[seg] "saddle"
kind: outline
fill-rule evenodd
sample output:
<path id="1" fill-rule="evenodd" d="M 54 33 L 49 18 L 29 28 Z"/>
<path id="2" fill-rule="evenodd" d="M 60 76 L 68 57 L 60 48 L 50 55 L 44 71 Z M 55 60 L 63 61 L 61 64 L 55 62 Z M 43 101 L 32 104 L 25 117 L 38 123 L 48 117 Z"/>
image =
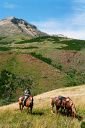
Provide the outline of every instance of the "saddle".
<path id="1" fill-rule="evenodd" d="M 28 95 L 24 102 L 24 106 L 26 106 L 26 103 L 30 96 Z"/>
<path id="2" fill-rule="evenodd" d="M 18 98 L 22 101 L 24 100 L 24 97 L 22 97 Z"/>
<path id="3" fill-rule="evenodd" d="M 70 101 L 70 100 L 69 96 L 68 98 L 64 97 L 62 97 L 58 100 L 61 100 L 62 103 L 66 103 Z"/>
<path id="4" fill-rule="evenodd" d="M 60 106 L 63 102 L 64 108 L 65 110 L 66 102 L 67 104 L 70 100 L 69 96 L 68 98 L 64 97 L 62 97 L 58 100 L 60 100 Z"/>

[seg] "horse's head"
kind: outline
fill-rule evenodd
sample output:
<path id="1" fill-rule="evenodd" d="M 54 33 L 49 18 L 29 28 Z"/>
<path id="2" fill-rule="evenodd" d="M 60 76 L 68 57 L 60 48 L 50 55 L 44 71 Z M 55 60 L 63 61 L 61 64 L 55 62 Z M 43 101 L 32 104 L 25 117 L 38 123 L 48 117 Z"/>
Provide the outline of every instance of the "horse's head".
<path id="1" fill-rule="evenodd" d="M 76 115 L 76 111 L 75 106 L 76 105 L 72 104 L 72 114 L 75 118 Z"/>

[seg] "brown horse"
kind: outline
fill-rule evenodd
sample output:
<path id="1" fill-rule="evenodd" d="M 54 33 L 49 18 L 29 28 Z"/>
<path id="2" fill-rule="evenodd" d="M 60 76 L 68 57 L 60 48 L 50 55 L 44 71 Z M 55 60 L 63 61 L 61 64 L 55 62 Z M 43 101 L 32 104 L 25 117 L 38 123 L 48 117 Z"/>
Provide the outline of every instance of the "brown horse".
<path id="1" fill-rule="evenodd" d="M 55 105 L 55 101 L 60 98 L 64 96 L 58 95 L 60 96 L 58 96 L 51 98 L 50 103 L 51 107 L 51 111 L 53 115 L 54 113 L 53 112 L 53 108 Z"/>
<path id="2" fill-rule="evenodd" d="M 56 114 L 58 114 L 58 112 L 59 108 L 64 109 L 68 110 L 67 111 L 66 116 L 67 114 L 67 117 L 69 112 L 73 118 L 74 117 L 76 116 L 76 111 L 75 106 L 71 99 L 68 97 L 67 99 L 66 97 L 66 102 L 64 103 L 62 98 L 62 102 L 58 99 L 56 99 L 55 103 L 56 109 L 55 107 L 56 111 Z"/>
<path id="3" fill-rule="evenodd" d="M 33 102 L 33 96 L 29 96 L 29 97 L 26 101 L 27 115 L 28 113 L 28 108 L 30 107 L 31 112 L 32 114 Z M 23 103 L 24 97 L 20 97 L 19 100 L 19 109 L 21 110 L 21 114 L 24 106 L 23 105 Z"/>

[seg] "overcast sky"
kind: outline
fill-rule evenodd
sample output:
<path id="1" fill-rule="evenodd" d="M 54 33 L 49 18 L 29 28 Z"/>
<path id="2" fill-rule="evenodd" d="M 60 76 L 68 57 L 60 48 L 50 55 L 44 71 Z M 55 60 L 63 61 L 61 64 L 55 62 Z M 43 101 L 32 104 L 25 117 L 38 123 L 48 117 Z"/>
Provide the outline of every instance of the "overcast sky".
<path id="1" fill-rule="evenodd" d="M 0 0 L 0 20 L 4 19 L 5 18 L 13 16 L 17 18 L 23 19 L 32 24 L 36 25 L 38 29 L 49 34 L 63 34 L 68 37 L 70 38 L 81 39 L 85 39 L 85 0 Z"/>

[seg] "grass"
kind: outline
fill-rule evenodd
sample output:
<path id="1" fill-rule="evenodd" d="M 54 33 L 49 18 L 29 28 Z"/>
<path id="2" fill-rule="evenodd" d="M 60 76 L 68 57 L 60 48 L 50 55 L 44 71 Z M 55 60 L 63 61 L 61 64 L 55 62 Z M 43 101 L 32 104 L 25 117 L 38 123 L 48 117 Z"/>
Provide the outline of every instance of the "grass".
<path id="1" fill-rule="evenodd" d="M 0 114 L 1 112 L 0 119 L 0 123 L 1 127 L 8 128 L 16 127 L 17 128 L 23 127 L 28 128 L 50 128 L 48 127 L 55 128 L 81 128 L 81 126 L 85 120 L 85 108 L 84 110 L 85 102 L 85 95 L 84 91 L 85 89 L 85 85 L 82 86 L 74 87 L 63 88 L 59 89 L 44 93 L 40 95 L 38 95 L 34 97 L 34 101 L 33 114 L 31 115 L 30 113 L 26 114 L 26 110 L 25 107 L 23 111 L 21 114 L 18 108 L 18 103 L 14 103 L 7 106 L 0 107 Z M 55 96 L 60 95 L 60 94 L 67 97 L 68 96 L 72 99 L 76 107 L 77 113 L 76 118 L 74 119 L 71 118 L 73 117 L 66 117 L 66 114 L 62 113 L 59 110 L 59 114 L 56 116 L 57 115 L 52 115 L 50 109 L 50 98 L 54 97 Z M 54 111 L 55 113 L 55 108 Z"/>
<path id="2" fill-rule="evenodd" d="M 42 36 L 28 40 L 21 41 L 16 43 L 17 44 L 32 43 L 33 42 L 41 42 L 45 40 L 45 39 L 49 41 L 52 40 L 55 42 L 53 43 L 57 43 L 59 40 L 59 38 L 57 37 L 43 36 Z"/>

